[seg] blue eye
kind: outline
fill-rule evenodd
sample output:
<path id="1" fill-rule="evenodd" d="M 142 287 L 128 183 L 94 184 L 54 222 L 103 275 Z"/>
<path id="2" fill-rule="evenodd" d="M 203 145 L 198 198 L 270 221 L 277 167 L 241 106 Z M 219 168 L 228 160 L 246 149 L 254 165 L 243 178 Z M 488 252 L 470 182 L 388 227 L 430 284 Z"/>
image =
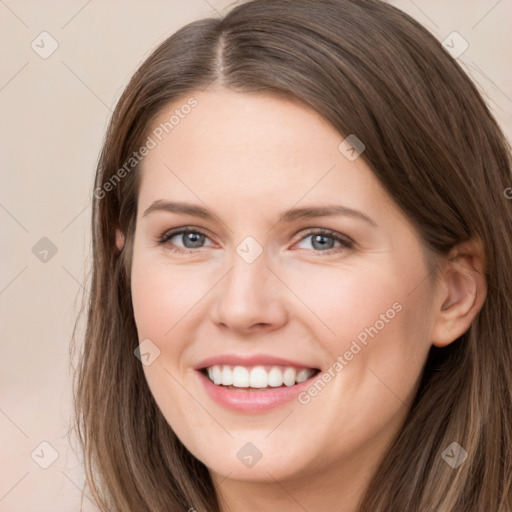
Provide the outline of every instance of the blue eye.
<path id="1" fill-rule="evenodd" d="M 194 252 L 195 249 L 199 249 L 208 237 L 199 231 L 186 228 L 181 228 L 164 234 L 158 241 L 159 244 L 164 244 L 169 243 L 169 250 L 184 253 Z M 181 236 L 181 240 L 185 247 L 176 246 L 174 243 L 170 243 L 170 239 Z"/>
<path id="2" fill-rule="evenodd" d="M 182 253 L 193 253 L 197 250 L 203 248 L 206 241 L 211 239 L 199 230 L 183 227 L 166 233 L 157 240 L 158 244 L 163 245 L 168 245 L 168 249 L 173 252 Z M 330 254 L 341 250 L 353 248 L 354 242 L 348 237 L 332 231 L 323 229 L 315 229 L 310 231 L 296 243 L 301 243 L 311 237 L 311 248 L 318 253 Z M 181 237 L 182 247 L 170 241 L 176 237 Z M 334 247 L 336 242 L 338 242 L 338 247 Z"/>
<path id="3" fill-rule="evenodd" d="M 318 229 L 311 231 L 298 242 L 301 243 L 311 237 L 310 245 L 316 252 L 320 252 L 330 254 L 334 251 L 335 253 L 340 248 L 350 249 L 354 246 L 354 242 L 347 237 L 332 231 L 323 229 Z M 334 245 L 337 241 L 340 244 L 337 249 Z"/>

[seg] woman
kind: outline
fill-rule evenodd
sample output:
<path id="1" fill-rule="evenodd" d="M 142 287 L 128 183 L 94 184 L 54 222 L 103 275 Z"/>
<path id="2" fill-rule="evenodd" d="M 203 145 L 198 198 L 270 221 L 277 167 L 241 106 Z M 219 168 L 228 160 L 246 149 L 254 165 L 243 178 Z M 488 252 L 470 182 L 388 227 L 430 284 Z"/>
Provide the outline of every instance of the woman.
<path id="1" fill-rule="evenodd" d="M 136 72 L 115 108 L 98 165 L 93 204 L 93 269 L 86 336 L 76 384 L 76 419 L 84 451 L 89 487 L 102 510 L 227 512 L 287 510 L 495 512 L 512 511 L 512 303 L 509 285 L 512 281 L 512 210 L 503 192 L 510 186 L 512 165 L 506 140 L 473 84 L 432 35 L 401 11 L 378 0 L 254 0 L 236 7 L 223 18 L 192 22 L 165 41 Z"/>

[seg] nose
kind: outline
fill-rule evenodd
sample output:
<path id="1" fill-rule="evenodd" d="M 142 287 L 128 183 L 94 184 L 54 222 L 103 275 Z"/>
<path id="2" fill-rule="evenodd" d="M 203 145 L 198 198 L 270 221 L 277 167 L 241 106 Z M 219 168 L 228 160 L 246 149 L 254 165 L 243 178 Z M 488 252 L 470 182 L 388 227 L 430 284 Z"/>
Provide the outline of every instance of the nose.
<path id="1" fill-rule="evenodd" d="M 232 259 L 232 267 L 218 285 L 216 299 L 212 307 L 212 319 L 221 328 L 233 330 L 240 334 L 246 334 L 263 331 L 273 331 L 283 326 L 289 318 L 284 298 L 285 287 L 269 268 L 265 251 L 255 261 L 249 263 L 235 253 Z"/>

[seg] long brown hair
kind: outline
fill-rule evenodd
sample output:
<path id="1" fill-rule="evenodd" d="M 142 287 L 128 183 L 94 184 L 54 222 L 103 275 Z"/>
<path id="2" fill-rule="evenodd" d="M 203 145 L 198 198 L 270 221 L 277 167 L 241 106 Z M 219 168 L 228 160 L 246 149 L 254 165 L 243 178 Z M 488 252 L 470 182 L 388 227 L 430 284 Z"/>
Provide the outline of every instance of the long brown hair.
<path id="1" fill-rule="evenodd" d="M 169 103 L 216 83 L 239 92 L 257 91 L 277 94 L 307 104 L 323 116 L 342 135 L 355 134 L 367 147 L 362 156 L 385 188 L 416 227 L 429 253 L 445 256 L 454 245 L 478 236 L 486 250 L 487 301 L 465 334 L 446 348 L 432 347 L 421 378 L 421 384 L 403 426 L 376 471 L 359 507 L 361 512 L 503 512 L 512 510 L 512 234 L 512 205 L 504 192 L 512 183 L 510 148 L 480 94 L 460 66 L 429 32 L 403 12 L 379 0 L 253 0 L 237 6 L 220 19 L 205 19 L 188 24 L 162 43 L 134 74 L 113 113 L 97 168 L 92 217 L 93 259 L 85 338 L 76 370 L 75 393 L 76 428 L 85 459 L 87 483 L 102 511 L 176 511 L 219 512 L 219 506 L 209 471 L 178 440 L 154 401 L 134 350 L 139 345 L 130 296 L 130 271 L 138 192 L 138 165 L 125 165 L 146 140 L 150 123 Z M 441 458 L 442 451 L 455 441 L 469 453 L 468 459 L 455 470 Z M 125 234 L 125 246 L 120 252 L 114 243 L 117 226 Z"/>

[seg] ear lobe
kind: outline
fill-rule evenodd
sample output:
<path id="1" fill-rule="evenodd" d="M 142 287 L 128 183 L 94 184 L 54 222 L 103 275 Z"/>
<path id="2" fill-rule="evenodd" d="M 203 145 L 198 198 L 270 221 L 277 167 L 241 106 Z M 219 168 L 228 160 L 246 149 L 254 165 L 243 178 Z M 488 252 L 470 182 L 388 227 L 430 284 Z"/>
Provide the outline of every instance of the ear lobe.
<path id="1" fill-rule="evenodd" d="M 431 339 L 434 346 L 445 347 L 457 339 L 468 330 L 472 322 L 480 310 L 485 300 L 487 293 L 487 284 L 485 276 L 485 255 L 482 242 L 475 239 L 459 245 L 451 250 L 442 272 L 440 291 L 437 309 L 435 316 Z"/>
<path id="2" fill-rule="evenodd" d="M 116 245 L 119 251 L 120 251 L 123 249 L 125 240 L 125 236 L 124 235 L 120 229 L 116 229 Z"/>

